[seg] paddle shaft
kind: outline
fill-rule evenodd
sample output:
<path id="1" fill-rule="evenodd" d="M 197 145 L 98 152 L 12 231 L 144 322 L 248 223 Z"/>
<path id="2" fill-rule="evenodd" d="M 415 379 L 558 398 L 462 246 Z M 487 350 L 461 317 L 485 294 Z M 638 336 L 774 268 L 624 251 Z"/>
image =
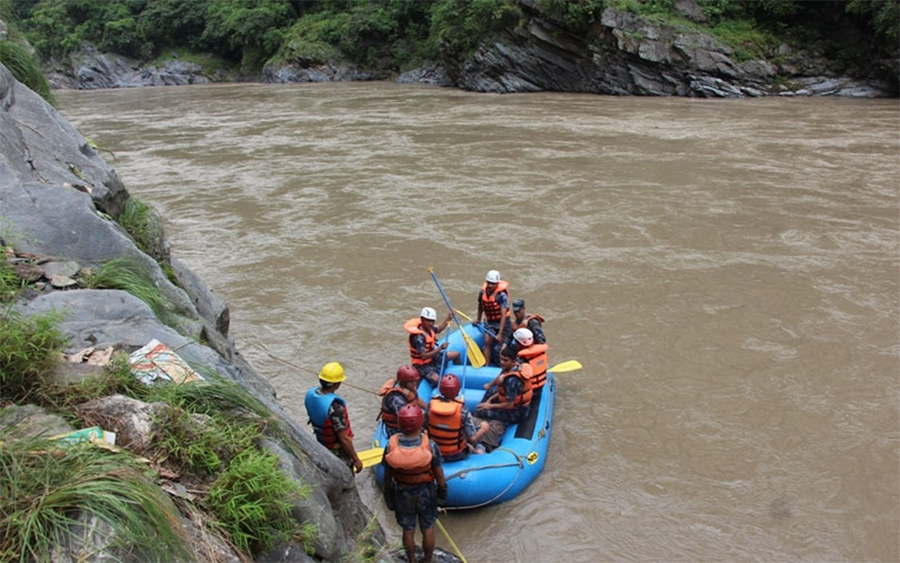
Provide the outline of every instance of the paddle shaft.
<path id="1" fill-rule="evenodd" d="M 432 277 L 449 310 L 461 333 L 463 340 L 466 345 L 469 361 L 476 367 L 482 367 L 485 363 L 485 359 L 477 345 L 466 333 L 461 324 L 456 314 L 455 310 L 452 306 L 435 273 L 433 267 L 429 267 L 428 271 Z"/>
<path id="2" fill-rule="evenodd" d="M 462 330 L 462 326 L 456 314 L 455 310 L 452 306 L 439 281 L 436 275 L 433 270 L 433 268 L 429 268 L 428 271 L 432 277 L 439 291 L 447 306 L 450 310 L 451 314 L 459 329 Z"/>

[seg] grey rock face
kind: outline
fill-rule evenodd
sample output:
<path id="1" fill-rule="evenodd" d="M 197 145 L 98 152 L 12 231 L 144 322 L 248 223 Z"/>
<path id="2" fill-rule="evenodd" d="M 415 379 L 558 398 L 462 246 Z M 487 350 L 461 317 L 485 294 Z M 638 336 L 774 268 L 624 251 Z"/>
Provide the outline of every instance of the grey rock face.
<path id="1" fill-rule="evenodd" d="M 68 339 L 66 352 L 75 352 L 91 346 L 130 352 L 155 339 L 165 343 L 190 365 L 202 366 L 249 391 L 280 421 L 288 442 L 272 443 L 272 449 L 280 451 L 285 472 L 316 490 L 302 514 L 318 514 L 328 537 L 317 543 L 328 556 L 317 555 L 315 559 L 339 559 L 366 528 L 372 514 L 361 502 L 351 470 L 315 440 L 311 432 L 290 419 L 275 401 L 273 388 L 242 358 L 228 335 L 228 306 L 178 260 L 171 261 L 180 287 L 171 284 L 155 260 L 141 252 L 120 226 L 108 217 L 119 213 L 130 195 L 112 170 L 67 122 L 38 96 L 14 80 L 4 66 L 0 67 L 0 237 L 19 254 L 27 253 L 53 258 L 42 263 L 59 276 L 117 258 L 131 258 L 148 268 L 161 291 L 177 304 L 181 321 L 178 331 L 162 323 L 144 302 L 124 291 L 79 289 L 56 291 L 47 283 L 42 294 L 31 289 L 16 305 L 16 312 L 26 316 L 55 311 L 61 318 L 56 328 Z M 127 422 L 146 408 L 119 397 L 116 409 L 108 405 L 87 405 L 98 418 Z M 130 426 L 116 427 L 130 443 L 146 444 L 153 431 L 148 414 Z M 96 545 L 96 559 L 114 555 L 100 536 L 97 543 L 58 546 L 60 561 L 82 553 L 85 545 Z M 185 520 L 183 527 L 199 537 L 203 532 Z M 52 422 L 39 422 L 40 432 L 53 427 Z M 149 427 L 143 434 L 125 428 Z M 202 333 L 211 346 L 197 342 Z M 36 279 L 47 272 L 36 266 Z M 233 554 L 222 559 L 234 560 Z"/>
<path id="2" fill-rule="evenodd" d="M 785 94 L 785 88 L 774 88 L 775 77 L 792 77 L 800 85 L 805 79 L 818 85 L 817 89 L 800 87 L 794 92 L 798 95 L 829 95 L 879 97 L 891 95 L 888 84 L 866 83 L 845 78 L 836 79 L 841 85 L 826 84 L 827 62 L 795 57 L 780 65 L 764 60 L 738 62 L 732 49 L 711 36 L 649 21 L 630 13 L 606 8 L 592 37 L 577 37 L 541 17 L 538 11 L 530 9 L 527 23 L 497 35 L 485 43 L 453 76 L 458 86 L 471 91 L 502 93 L 545 91 L 589 92 L 598 94 L 709 97 L 741 97 Z M 679 0 L 677 9 L 690 18 L 702 22 L 703 12 L 693 0 Z M 447 68 L 458 68 L 460 64 L 451 53 L 445 53 Z"/>
<path id="3" fill-rule="evenodd" d="M 206 83 L 210 81 L 199 64 L 175 60 L 165 62 L 162 67 L 146 66 L 139 61 L 120 55 L 109 53 L 101 53 L 88 45 L 86 48 L 72 55 L 68 65 L 74 70 L 67 72 L 57 69 L 47 78 L 54 87 L 80 89 L 125 88 L 151 86 L 184 85 Z"/>

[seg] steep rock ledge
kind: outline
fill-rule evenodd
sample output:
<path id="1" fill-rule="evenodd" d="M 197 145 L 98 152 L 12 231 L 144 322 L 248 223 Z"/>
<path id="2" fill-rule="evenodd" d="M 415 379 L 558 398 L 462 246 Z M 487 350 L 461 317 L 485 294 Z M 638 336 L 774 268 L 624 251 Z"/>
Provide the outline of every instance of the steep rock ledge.
<path id="1" fill-rule="evenodd" d="M 186 360 L 207 366 L 223 377 L 247 389 L 280 419 L 292 445 L 270 441 L 264 446 L 282 460 L 282 471 L 295 480 L 312 488 L 311 497 L 294 505 L 293 512 L 317 527 L 314 559 L 335 560 L 351 550 L 373 520 L 371 513 L 362 503 L 352 474 L 344 464 L 314 440 L 311 433 L 290 419 L 276 403 L 273 388 L 244 361 L 228 334 L 228 308 L 198 277 L 176 260 L 170 261 L 180 286 L 173 285 L 155 260 L 138 249 L 124 230 L 109 217 L 117 216 L 130 196 L 123 184 L 82 135 L 36 94 L 13 79 L 7 69 L 0 63 L 0 239 L 19 254 L 29 254 L 91 268 L 115 258 L 131 258 L 146 267 L 163 293 L 177 305 L 177 330 L 163 324 L 142 300 L 119 290 L 79 290 L 57 291 L 48 283 L 42 292 L 30 291 L 15 304 L 18 311 L 27 316 L 52 310 L 61 314 L 60 331 L 69 338 L 68 353 L 90 345 L 131 352 L 155 338 L 166 343 Z M 295 561 L 310 560 L 301 546 L 284 544 L 268 554 L 273 559 L 291 551 Z M 377 526 L 369 541 L 382 546 L 384 534 Z M 208 345 L 198 343 L 202 335 Z"/>

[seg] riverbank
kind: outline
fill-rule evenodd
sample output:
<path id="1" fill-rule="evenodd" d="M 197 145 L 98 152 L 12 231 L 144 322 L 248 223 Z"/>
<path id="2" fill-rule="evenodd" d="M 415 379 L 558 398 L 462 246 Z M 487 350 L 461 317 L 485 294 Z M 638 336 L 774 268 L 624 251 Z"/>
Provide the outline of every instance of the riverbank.
<path id="1" fill-rule="evenodd" d="M 692 2 L 679 3 L 678 18 L 661 19 L 607 6 L 591 29 L 578 31 L 550 17 L 532 2 L 521 2 L 521 17 L 482 40 L 472 52 L 458 52 L 446 46 L 439 65 L 411 70 L 398 75 L 382 68 L 361 66 L 335 55 L 322 59 L 273 57 L 255 74 L 228 67 L 211 55 L 194 56 L 172 52 L 150 63 L 87 47 L 47 66 L 49 78 L 55 87 L 82 89 L 194 84 L 215 81 L 251 81 L 272 83 L 394 79 L 403 83 L 421 82 L 485 93 L 575 92 L 614 95 L 671 96 L 722 98 L 781 96 L 837 96 L 863 98 L 894 97 L 898 96 L 898 59 L 872 61 L 867 76 L 848 72 L 847 64 L 831 59 L 816 45 L 803 48 L 783 43 L 771 53 L 750 52 L 731 46 L 702 28 L 706 15 Z"/>
<path id="2" fill-rule="evenodd" d="M 336 560 L 355 552 L 367 558 L 385 548 L 384 534 L 361 500 L 351 471 L 283 411 L 271 386 L 245 361 L 229 335 L 229 307 L 171 254 L 158 219 L 143 212 L 137 226 L 127 218 L 137 206 L 124 184 L 88 141 L 38 95 L 23 86 L 0 64 L 0 127 L 4 146 L 0 152 L 0 241 L 3 247 L 3 382 L 1 411 L 4 465 L 60 460 L 60 480 L 92 458 L 100 465 L 81 482 L 106 478 L 106 488 L 146 499 L 145 511 L 117 511 L 106 504 L 84 504 L 84 495 L 60 499 L 54 508 L 74 515 L 45 529 L 46 538 L 10 534 L 0 547 L 4 556 L 19 557 L 27 548 L 39 559 L 51 551 L 72 559 L 102 554 L 137 561 L 155 552 L 154 540 L 133 536 L 140 527 L 166 534 L 158 546 L 201 560 L 240 561 L 252 556 L 261 560 Z M 125 357 L 154 341 L 164 344 L 192 367 L 205 383 L 180 384 L 177 395 L 152 393 L 136 381 Z M 271 480 L 260 486 L 270 492 L 271 507 L 261 500 L 262 520 L 224 533 L 227 510 L 240 509 L 241 463 L 253 465 L 252 476 L 266 468 Z M 91 446 L 75 451 L 43 439 L 93 425 L 118 436 L 111 452 Z M 6 510 L 18 505 L 25 488 L 5 488 L 2 518 L 11 526 L 23 518 Z M 56 356 L 57 349 L 70 357 L 65 363 Z M 89 362 L 95 351 L 106 359 Z M 208 511 L 223 501 L 221 512 Z"/>

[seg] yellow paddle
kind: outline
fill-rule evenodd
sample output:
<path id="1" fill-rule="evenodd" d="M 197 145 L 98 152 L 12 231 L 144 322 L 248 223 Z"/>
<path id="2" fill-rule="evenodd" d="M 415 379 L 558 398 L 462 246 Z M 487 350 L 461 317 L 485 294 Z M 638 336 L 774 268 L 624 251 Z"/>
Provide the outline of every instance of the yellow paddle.
<path id="1" fill-rule="evenodd" d="M 382 460 L 385 448 L 376 447 L 356 453 L 362 462 L 364 468 L 370 467 L 378 464 Z"/>
<path id="2" fill-rule="evenodd" d="M 429 267 L 428 270 L 436 284 L 447 306 L 450 310 L 456 323 L 459 328 L 467 348 L 467 354 L 470 362 L 474 367 L 479 368 L 485 365 L 486 361 L 480 348 L 463 329 L 461 324 L 458 319 L 456 312 L 453 308 L 438 279 L 434 272 L 433 267 Z"/>
<path id="3" fill-rule="evenodd" d="M 548 372 L 559 373 L 578 370 L 584 367 L 576 360 L 568 360 L 570 361 L 563 362 L 552 367 L 547 370 Z"/>

